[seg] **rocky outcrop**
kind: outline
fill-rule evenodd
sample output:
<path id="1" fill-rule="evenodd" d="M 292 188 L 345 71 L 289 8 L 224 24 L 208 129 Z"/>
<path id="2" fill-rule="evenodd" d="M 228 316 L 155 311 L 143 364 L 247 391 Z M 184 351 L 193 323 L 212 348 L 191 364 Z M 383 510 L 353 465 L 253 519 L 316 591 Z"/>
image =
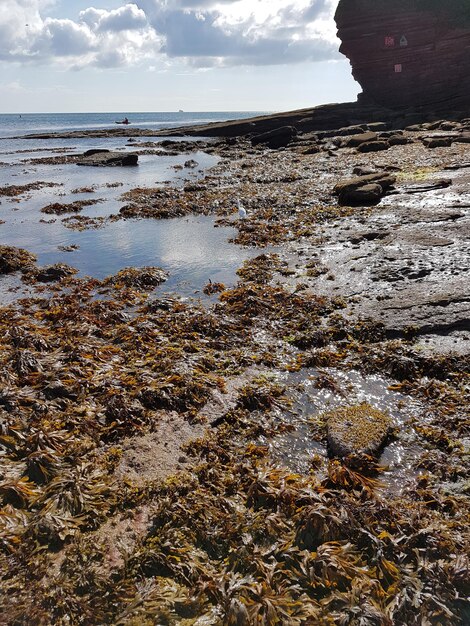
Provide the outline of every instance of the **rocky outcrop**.
<path id="1" fill-rule="evenodd" d="M 338 35 L 342 42 L 340 50 L 351 62 L 353 75 L 363 88 L 362 101 L 375 103 L 387 107 L 441 107 L 447 109 L 464 108 L 470 104 L 470 0 L 452 0 L 448 2 L 433 0 L 340 0 L 335 17 L 338 29 Z"/>
<path id="2" fill-rule="evenodd" d="M 387 173 L 381 172 L 354 177 L 343 180 L 337 183 L 333 189 L 333 193 L 338 196 L 338 201 L 340 205 L 353 206 L 364 206 L 377 204 L 385 193 L 393 186 L 396 181 L 396 177 Z"/>
<path id="3" fill-rule="evenodd" d="M 116 152 L 103 149 L 93 149 L 85 152 L 81 158 L 77 161 L 77 165 L 103 166 L 133 166 L 138 164 L 138 154 L 126 152 Z"/>

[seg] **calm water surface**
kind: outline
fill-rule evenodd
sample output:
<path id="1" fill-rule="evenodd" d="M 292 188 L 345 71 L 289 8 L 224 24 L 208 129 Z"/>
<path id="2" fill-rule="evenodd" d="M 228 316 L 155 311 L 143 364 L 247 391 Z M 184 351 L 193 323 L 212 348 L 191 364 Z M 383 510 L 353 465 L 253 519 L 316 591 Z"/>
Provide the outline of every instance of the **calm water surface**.
<path id="1" fill-rule="evenodd" d="M 171 127 L 253 116 L 255 112 L 215 113 L 129 113 L 0 115 L 0 186 L 23 185 L 37 181 L 57 183 L 57 187 L 45 188 L 14 198 L 0 196 L 0 244 L 24 248 L 38 255 L 38 265 L 65 262 L 79 269 L 80 274 L 102 278 L 129 266 L 159 266 L 170 272 L 170 278 L 162 289 L 189 295 L 196 293 L 210 280 L 232 284 L 236 279 L 235 271 L 245 259 L 259 254 L 260 250 L 248 250 L 227 242 L 235 232 L 234 228 L 214 228 L 215 217 L 194 217 L 165 220 L 130 220 L 108 223 L 102 228 L 78 232 L 66 228 L 61 221 L 64 216 L 46 215 L 40 212 L 41 207 L 53 202 L 67 203 L 83 199 L 100 199 L 99 203 L 84 209 L 79 215 L 94 217 L 104 217 L 117 212 L 125 202 L 118 197 L 131 188 L 161 186 L 168 183 L 179 186 L 190 180 L 201 178 L 208 169 L 216 164 L 218 159 L 201 151 L 176 156 L 140 155 L 138 167 L 80 167 L 74 164 L 46 165 L 35 163 L 30 160 L 60 154 L 62 149 L 69 153 L 80 153 L 90 148 L 135 149 L 128 141 L 134 127 L 149 129 L 148 139 L 152 140 L 152 132 Z M 131 120 L 128 136 L 102 139 L 21 139 L 22 134 L 115 128 L 115 121 L 125 116 Z M 190 158 L 196 160 L 199 166 L 194 169 L 176 169 Z M 91 186 L 95 189 L 93 194 L 76 194 L 72 190 Z M 72 252 L 63 252 L 58 246 L 79 246 Z M 10 282 L 0 277 L 0 291 Z"/>

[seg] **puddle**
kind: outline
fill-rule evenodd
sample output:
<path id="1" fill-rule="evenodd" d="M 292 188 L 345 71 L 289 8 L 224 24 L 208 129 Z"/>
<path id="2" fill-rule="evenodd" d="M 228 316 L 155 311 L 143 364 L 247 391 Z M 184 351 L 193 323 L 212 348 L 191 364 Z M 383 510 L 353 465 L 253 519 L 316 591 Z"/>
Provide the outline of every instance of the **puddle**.
<path id="1" fill-rule="evenodd" d="M 214 227 L 215 218 L 202 216 L 161 220 L 126 220 L 112 223 L 98 230 L 72 231 L 64 228 L 61 223 L 47 224 L 45 229 L 23 228 L 10 237 L 3 237 L 3 244 L 18 246 L 36 254 L 39 266 L 63 262 L 68 263 L 79 270 L 79 276 L 91 276 L 101 279 L 126 267 L 157 266 L 169 271 L 169 279 L 159 288 L 159 292 L 175 292 L 184 296 L 191 296 L 198 293 L 210 281 L 233 285 L 237 279 L 236 271 L 246 259 L 259 255 L 263 250 L 242 248 L 227 241 L 235 234 L 235 227 Z M 11 279 L 0 275 L 0 290 L 11 288 Z M 79 246 L 72 252 L 62 252 L 57 246 Z"/>

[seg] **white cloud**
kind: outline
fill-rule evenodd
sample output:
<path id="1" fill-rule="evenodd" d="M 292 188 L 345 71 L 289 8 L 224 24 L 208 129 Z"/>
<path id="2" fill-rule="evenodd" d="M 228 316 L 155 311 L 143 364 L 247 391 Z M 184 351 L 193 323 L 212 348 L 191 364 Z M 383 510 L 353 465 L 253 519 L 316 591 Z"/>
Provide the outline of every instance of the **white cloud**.
<path id="1" fill-rule="evenodd" d="M 136 0 L 137 4 L 145 11 L 154 28 L 164 39 L 162 51 L 171 58 L 182 57 L 194 65 L 201 66 L 256 64 L 260 65 L 281 64 L 330 59 L 337 57 L 337 45 L 333 30 L 324 26 L 332 21 L 333 0 L 295 0 L 288 4 L 280 0 L 259 0 L 256 4 L 251 0 L 222 3 L 208 0 L 204 2 L 184 0 L 173 1 L 163 0 Z"/>
<path id="2" fill-rule="evenodd" d="M 66 67 L 80 68 L 87 66 L 114 67 L 132 65 L 151 59 L 151 64 L 164 60 L 179 59 L 197 67 L 288 64 L 337 58 L 337 48 L 332 17 L 335 0 L 291 0 L 286 4 L 285 0 L 158 0 L 137 0 L 112 10 L 90 7 L 80 12 L 76 20 L 45 16 L 45 9 L 52 4 L 52 0 L 0 0 L 0 60 L 21 62 L 56 63 Z"/>
<path id="3" fill-rule="evenodd" d="M 115 10 L 107 11 L 101 9 L 97 9 L 92 7 L 80 12 L 79 17 L 81 21 L 86 23 L 93 31 L 104 31 L 118 32 L 126 30 L 137 30 L 144 29 L 148 26 L 146 15 L 144 11 L 140 9 L 134 4 L 128 4 Z"/>
<path id="4" fill-rule="evenodd" d="M 67 19 L 53 19 L 47 18 L 43 23 L 42 29 L 35 36 L 31 44 L 30 51 L 32 55 L 40 58 L 59 57 L 68 57 L 79 56 L 91 52 L 96 46 L 96 39 L 85 24 L 76 23 Z"/>

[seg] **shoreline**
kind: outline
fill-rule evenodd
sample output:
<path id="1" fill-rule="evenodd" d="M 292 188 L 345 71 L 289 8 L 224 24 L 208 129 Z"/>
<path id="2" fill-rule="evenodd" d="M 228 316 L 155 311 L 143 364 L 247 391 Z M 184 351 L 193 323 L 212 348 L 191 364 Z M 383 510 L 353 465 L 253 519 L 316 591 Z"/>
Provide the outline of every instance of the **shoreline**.
<path id="1" fill-rule="evenodd" d="M 129 136 L 180 137 L 180 136 L 234 138 L 271 131 L 281 126 L 295 126 L 300 134 L 312 132 L 331 132 L 334 137 L 337 130 L 343 127 L 381 122 L 386 123 L 388 128 L 399 130 L 411 125 L 446 120 L 457 121 L 468 117 L 468 111 L 464 109 L 449 110 L 448 105 L 432 108 L 426 106 L 418 107 L 387 108 L 379 105 L 357 101 L 355 102 L 324 104 L 291 111 L 271 113 L 245 118 L 169 127 L 164 129 L 154 130 L 131 126 L 123 128 L 112 128 L 77 131 L 38 133 L 17 136 L 12 138 L 34 139 L 65 138 Z"/>
<path id="2" fill-rule="evenodd" d="M 208 306 L 162 296 L 155 287 L 165 277 L 156 271 L 131 271 L 103 281 L 65 277 L 46 294 L 1 309 L 4 389 L 0 398 L 7 472 L 1 493 L 11 523 L 0 530 L 6 550 L 5 590 L 16 597 L 15 606 L 0 605 L 0 615 L 6 625 L 40 615 L 41 624 L 153 623 L 161 619 L 170 625 L 220 624 L 246 617 L 248 608 L 269 599 L 280 623 L 325 624 L 334 616 L 346 620 L 348 603 L 360 587 L 368 600 L 360 604 L 363 618 L 373 611 L 375 623 L 404 623 L 417 626 L 432 614 L 454 625 L 465 620 L 468 497 L 468 348 L 470 344 L 467 242 L 470 224 L 468 143 L 469 122 L 444 121 L 398 130 L 373 117 L 365 128 L 301 130 L 275 151 L 247 136 L 214 140 L 207 144 L 221 160 L 203 179 L 179 188 L 136 190 L 114 219 L 158 219 L 163 214 L 189 215 L 214 209 L 219 224 L 237 226 L 234 242 L 247 246 L 275 245 L 278 254 L 261 254 L 243 263 L 235 285 L 207 284 L 216 301 Z M 393 424 L 373 453 L 334 457 L 329 442 L 333 421 L 356 416 L 366 438 L 368 414 Z M 368 188 L 356 207 L 342 202 L 334 186 L 359 177 Z M 239 198 L 247 213 L 246 220 L 233 217 L 234 198 Z M 380 151 L 360 152 L 361 143 L 381 143 Z M 366 177 L 375 175 L 391 184 L 386 190 Z M 445 138 L 449 145 L 429 146 Z"/>

